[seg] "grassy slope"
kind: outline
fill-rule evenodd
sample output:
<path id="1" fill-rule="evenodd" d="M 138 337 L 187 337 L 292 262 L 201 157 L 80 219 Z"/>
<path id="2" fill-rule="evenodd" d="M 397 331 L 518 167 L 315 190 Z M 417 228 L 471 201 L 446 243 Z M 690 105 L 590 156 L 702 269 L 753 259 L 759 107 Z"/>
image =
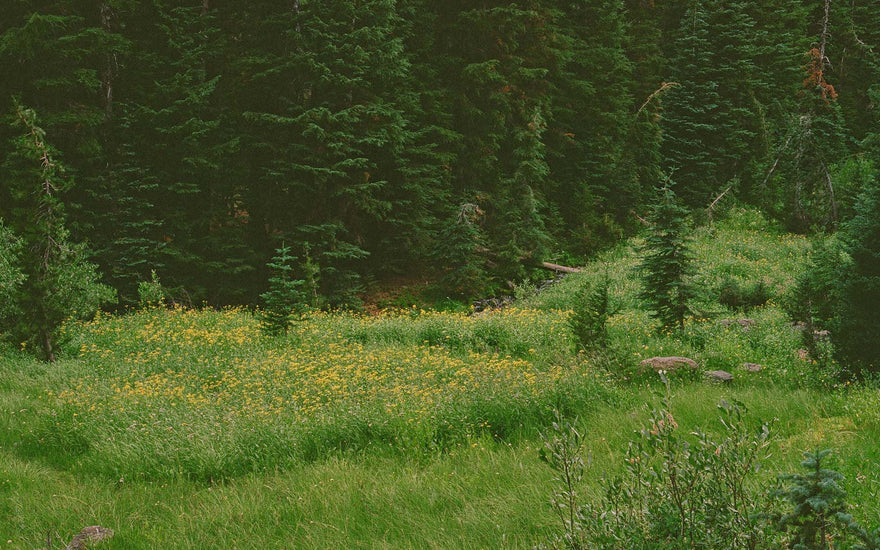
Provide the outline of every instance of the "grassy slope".
<path id="1" fill-rule="evenodd" d="M 657 354 L 689 354 L 709 368 L 726 368 L 739 378 L 727 389 L 684 380 L 676 384 L 673 408 L 680 427 L 716 425 L 715 404 L 723 398 L 746 402 L 753 422 L 776 417 L 774 447 L 766 475 L 795 469 L 803 450 L 834 446 L 858 515 L 869 524 L 880 524 L 878 500 L 880 473 L 880 399 L 876 390 L 843 388 L 828 392 L 816 367 L 797 358 L 798 337 L 774 303 L 748 314 L 759 323 L 751 332 L 721 326 L 717 319 L 736 316 L 715 304 L 709 291 L 699 308 L 717 317 L 691 320 L 684 335 L 654 335 L 649 318 L 636 303 L 635 255 L 631 247 L 620 247 L 589 270 L 520 305 L 520 309 L 476 318 L 416 311 L 372 317 L 319 315 L 304 323 L 288 339 L 264 340 L 247 312 L 147 312 L 71 328 L 70 357 L 49 368 L 9 351 L 0 357 L 0 548 L 35 548 L 45 541 L 47 531 L 65 540 L 85 525 L 102 524 L 118 532 L 105 548 L 530 547 L 557 526 L 548 503 L 552 473 L 537 459 L 538 433 L 556 406 L 581 417 L 596 478 L 616 470 L 627 441 L 645 417 L 643 403 L 656 400 L 657 382 L 633 377 L 639 358 Z M 699 231 L 694 245 L 703 268 L 698 276 L 704 289 L 712 289 L 725 274 L 746 282 L 761 279 L 780 297 L 791 286 L 807 244 L 801 239 L 777 235 L 753 213 L 736 213 L 727 223 Z M 601 361 L 574 355 L 566 338 L 565 310 L 577 289 L 604 271 L 611 275 L 622 311 L 609 322 L 614 355 Z M 763 363 L 766 371 L 748 377 L 737 368 L 742 361 Z"/>

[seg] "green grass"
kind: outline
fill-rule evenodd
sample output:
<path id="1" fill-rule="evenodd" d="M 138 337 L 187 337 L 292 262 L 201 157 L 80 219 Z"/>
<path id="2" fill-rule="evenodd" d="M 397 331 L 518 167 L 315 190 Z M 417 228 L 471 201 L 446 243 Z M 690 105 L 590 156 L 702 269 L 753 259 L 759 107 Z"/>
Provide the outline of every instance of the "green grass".
<path id="1" fill-rule="evenodd" d="M 38 548 L 50 533 L 59 543 L 87 525 L 101 524 L 117 531 L 105 548 L 349 548 L 531 548 L 559 529 L 549 502 L 553 472 L 538 459 L 541 437 L 557 410 L 578 421 L 586 434 L 592 474 L 584 493 L 596 495 L 601 477 L 619 472 L 627 443 L 647 417 L 645 402 L 656 406 L 663 387 L 652 373 L 639 373 L 638 362 L 653 355 L 687 355 L 709 369 L 728 369 L 737 379 L 724 388 L 686 377 L 673 380 L 673 411 L 681 429 L 718 429 L 717 403 L 723 399 L 745 402 L 751 424 L 774 418 L 772 454 L 763 471 L 767 479 L 796 469 L 803 452 L 832 446 L 859 518 L 869 525 L 880 525 L 877 481 L 880 477 L 880 395 L 876 389 L 839 386 L 825 366 L 798 358 L 800 336 L 779 308 L 801 268 L 808 243 L 780 233 L 753 212 L 735 210 L 727 220 L 695 232 L 700 298 L 683 333 L 659 334 L 638 300 L 636 243 L 630 242 L 606 253 L 585 271 L 505 311 L 476 315 L 403 309 L 372 315 L 315 313 L 280 339 L 262 336 L 257 319 L 247 310 L 197 311 L 152 309 L 68 327 L 62 359 L 55 365 L 40 364 L 19 351 L 0 351 L 0 548 Z M 566 323 L 573 296 L 607 272 L 620 312 L 609 320 L 609 351 L 595 355 L 576 354 Z M 731 277 L 746 285 L 762 280 L 773 296 L 766 305 L 746 312 L 729 310 L 718 304 L 718 288 Z M 757 323 L 746 330 L 721 322 L 744 317 Z M 765 365 L 761 373 L 745 373 L 740 367 L 746 361 Z"/>

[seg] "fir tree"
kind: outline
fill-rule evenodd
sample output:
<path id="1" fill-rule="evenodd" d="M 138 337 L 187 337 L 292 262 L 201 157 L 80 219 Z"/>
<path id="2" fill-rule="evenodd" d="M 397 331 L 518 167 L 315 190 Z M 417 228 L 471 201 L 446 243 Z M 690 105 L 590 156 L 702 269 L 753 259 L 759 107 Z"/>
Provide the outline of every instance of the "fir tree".
<path id="1" fill-rule="evenodd" d="M 611 303 L 610 290 L 610 279 L 606 276 L 593 288 L 587 287 L 581 290 L 576 297 L 572 313 L 568 320 L 568 324 L 574 335 L 578 350 L 588 351 L 605 348 L 608 342 L 607 319 L 615 314 L 615 306 Z"/>
<path id="2" fill-rule="evenodd" d="M 20 262 L 22 244 L 20 239 L 0 221 L 0 305 L 0 318 L 13 317 L 20 314 L 17 308 L 17 302 L 20 295 L 20 288 L 25 279 L 25 274 L 21 271 Z"/>
<path id="3" fill-rule="evenodd" d="M 757 54 L 751 33 L 755 23 L 750 13 L 753 2 L 723 2 L 712 0 L 695 0 L 688 3 L 688 8 L 681 20 L 670 58 L 670 80 L 678 84 L 665 95 L 662 126 L 664 134 L 663 149 L 667 170 L 674 170 L 682 202 L 691 207 L 704 207 L 738 180 L 750 180 L 754 170 L 749 161 L 762 158 L 758 139 L 759 115 L 755 99 L 755 83 L 758 79 L 754 60 Z"/>
<path id="4" fill-rule="evenodd" d="M 688 278 L 692 271 L 692 259 L 687 242 L 687 212 L 679 203 L 668 183 L 661 191 L 659 203 L 655 207 L 650 220 L 652 224 L 642 250 L 643 257 L 641 267 L 643 289 L 640 295 L 650 306 L 653 311 L 652 315 L 661 322 L 661 329 L 683 328 L 685 319 L 690 310 L 688 305 L 693 296 L 693 290 Z"/>
<path id="5" fill-rule="evenodd" d="M 444 291 L 457 298 L 471 298 L 479 295 L 484 291 L 487 279 L 485 252 L 485 239 L 480 226 L 480 219 L 483 213 L 476 204 L 466 203 L 459 208 L 439 232 L 436 253 L 436 262 L 443 268 L 440 284 Z"/>
<path id="6" fill-rule="evenodd" d="M 359 3 L 341 0 L 330 2 L 299 1 L 285 11 L 278 11 L 275 4 L 256 4 L 241 21 L 244 39 L 235 69 L 245 76 L 246 83 L 233 95 L 242 113 L 241 126 L 244 137 L 239 166 L 248 167 L 248 185 L 242 207 L 249 213 L 252 242 L 266 241 L 266 234 L 281 233 L 311 244 L 313 257 L 321 271 L 321 290 L 334 306 L 353 305 L 360 276 L 372 256 L 388 257 L 389 248 L 413 239 L 412 235 L 391 236 L 395 228 L 411 232 L 417 221 L 407 217 L 407 206 L 421 203 L 422 179 L 404 179 L 404 153 L 415 137 L 405 118 L 407 67 L 398 30 L 400 23 L 392 0 L 376 0 Z M 273 40 L 253 39 L 271 35 Z"/>
<path id="7" fill-rule="evenodd" d="M 9 185 L 13 202 L 8 221 L 21 240 L 21 249 L 18 261 L 23 278 L 18 289 L 14 289 L 12 303 L 0 310 L 0 324 L 5 328 L 4 333 L 16 343 L 26 342 L 41 350 L 44 359 L 54 363 L 58 332 L 62 323 L 70 317 L 89 317 L 102 305 L 116 299 L 113 290 L 99 282 L 96 266 L 88 262 L 85 247 L 70 242 L 68 233 L 64 226 L 64 206 L 58 197 L 70 183 L 54 149 L 47 144 L 45 132 L 38 126 L 35 112 L 16 103 L 11 124 L 22 133 L 11 142 L 11 151 L 0 168 L 0 178 Z"/>
<path id="8" fill-rule="evenodd" d="M 290 247 L 282 245 L 267 265 L 270 272 L 269 285 L 267 292 L 261 294 L 263 306 L 260 312 L 261 330 L 270 335 L 286 334 L 291 324 L 297 317 L 301 316 L 305 308 L 305 298 L 300 289 L 305 282 L 295 278 L 295 262 L 297 258 L 290 255 Z"/>
<path id="9" fill-rule="evenodd" d="M 823 450 L 805 454 L 805 460 L 800 464 L 808 471 L 803 474 L 792 474 L 781 477 L 789 484 L 781 493 L 792 507 L 791 511 L 778 518 L 777 523 L 780 530 L 793 532 L 792 548 L 799 550 L 822 550 L 830 547 L 829 541 L 834 540 L 853 520 L 847 513 L 846 493 L 840 485 L 844 475 L 824 467 L 823 461 L 832 451 Z"/>

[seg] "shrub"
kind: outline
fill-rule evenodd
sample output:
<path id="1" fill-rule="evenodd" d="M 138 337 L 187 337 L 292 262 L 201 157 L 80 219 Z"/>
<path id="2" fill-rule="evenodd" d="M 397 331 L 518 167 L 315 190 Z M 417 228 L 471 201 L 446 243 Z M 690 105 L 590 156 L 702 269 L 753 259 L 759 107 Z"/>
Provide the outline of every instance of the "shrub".
<path id="1" fill-rule="evenodd" d="M 141 281 L 138 285 L 139 304 L 142 308 L 156 306 L 161 304 L 165 298 L 165 290 L 161 283 L 155 270 L 151 270 L 151 281 Z"/>
<path id="2" fill-rule="evenodd" d="M 666 408 L 653 410 L 648 423 L 630 443 L 625 455 L 625 474 L 603 482 L 603 493 L 598 502 L 582 503 L 578 497 L 578 484 L 584 476 L 584 464 L 577 454 L 582 437 L 570 424 L 556 422 L 550 435 L 544 435 L 545 447 L 540 456 L 558 473 L 552 502 L 563 520 L 563 533 L 551 542 L 553 546 L 574 549 L 591 548 L 608 549 L 665 548 L 754 548 L 765 536 L 763 523 L 758 520 L 762 502 L 751 483 L 769 439 L 769 428 L 765 423 L 755 432 L 744 427 L 742 415 L 744 407 L 738 403 L 719 405 L 724 435 L 719 440 L 700 430 L 695 431 L 692 438 L 682 435 L 666 400 Z"/>
<path id="3" fill-rule="evenodd" d="M 768 285 L 762 280 L 757 281 L 747 285 L 742 284 L 736 279 L 726 274 L 718 288 L 719 301 L 721 304 L 730 308 L 747 311 L 753 308 L 765 305 L 772 297 Z"/>

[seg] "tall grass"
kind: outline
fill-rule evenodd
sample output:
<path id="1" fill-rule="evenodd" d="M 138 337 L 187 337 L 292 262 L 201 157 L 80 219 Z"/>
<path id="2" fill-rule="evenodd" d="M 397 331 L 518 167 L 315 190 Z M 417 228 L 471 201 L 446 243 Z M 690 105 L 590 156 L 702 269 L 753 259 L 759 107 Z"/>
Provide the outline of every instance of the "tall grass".
<path id="1" fill-rule="evenodd" d="M 638 299 L 638 261 L 632 241 L 608 252 L 582 272 L 508 309 L 474 315 L 405 309 L 375 314 L 313 313 L 283 337 L 265 337 L 249 310 L 150 309 L 67 326 L 62 360 L 49 367 L 11 349 L 0 350 L 0 548 L 39 546 L 48 528 L 62 538 L 93 522 L 115 528 L 119 548 L 264 548 L 364 546 L 386 548 L 531 547 L 555 528 L 548 503 L 550 473 L 538 462 L 539 433 L 557 412 L 580 420 L 596 472 L 615 472 L 627 441 L 643 419 L 642 405 L 660 388 L 654 374 L 639 372 L 639 361 L 655 355 L 687 355 L 698 361 L 704 370 L 723 369 L 735 373 L 734 383 L 723 387 L 685 379 L 675 382 L 676 417 L 683 428 L 716 423 L 715 404 L 722 398 L 742 400 L 757 419 L 779 418 L 769 472 L 794 470 L 804 450 L 835 445 L 856 503 L 878 502 L 880 399 L 875 389 L 838 387 L 824 365 L 799 357 L 800 336 L 779 307 L 801 267 L 807 241 L 779 233 L 756 213 L 735 210 L 729 218 L 694 234 L 701 294 L 683 332 L 660 333 Z M 567 325 L 572 301 L 582 288 L 608 275 L 619 312 L 607 321 L 607 351 L 578 354 Z M 770 301 L 745 313 L 719 304 L 720 287 L 732 278 L 746 286 L 759 281 L 770 291 Z M 745 362 L 763 364 L 761 373 L 744 372 Z M 878 514 L 877 506 L 865 504 L 857 513 Z M 755 325 L 727 323 L 747 315 Z"/>

